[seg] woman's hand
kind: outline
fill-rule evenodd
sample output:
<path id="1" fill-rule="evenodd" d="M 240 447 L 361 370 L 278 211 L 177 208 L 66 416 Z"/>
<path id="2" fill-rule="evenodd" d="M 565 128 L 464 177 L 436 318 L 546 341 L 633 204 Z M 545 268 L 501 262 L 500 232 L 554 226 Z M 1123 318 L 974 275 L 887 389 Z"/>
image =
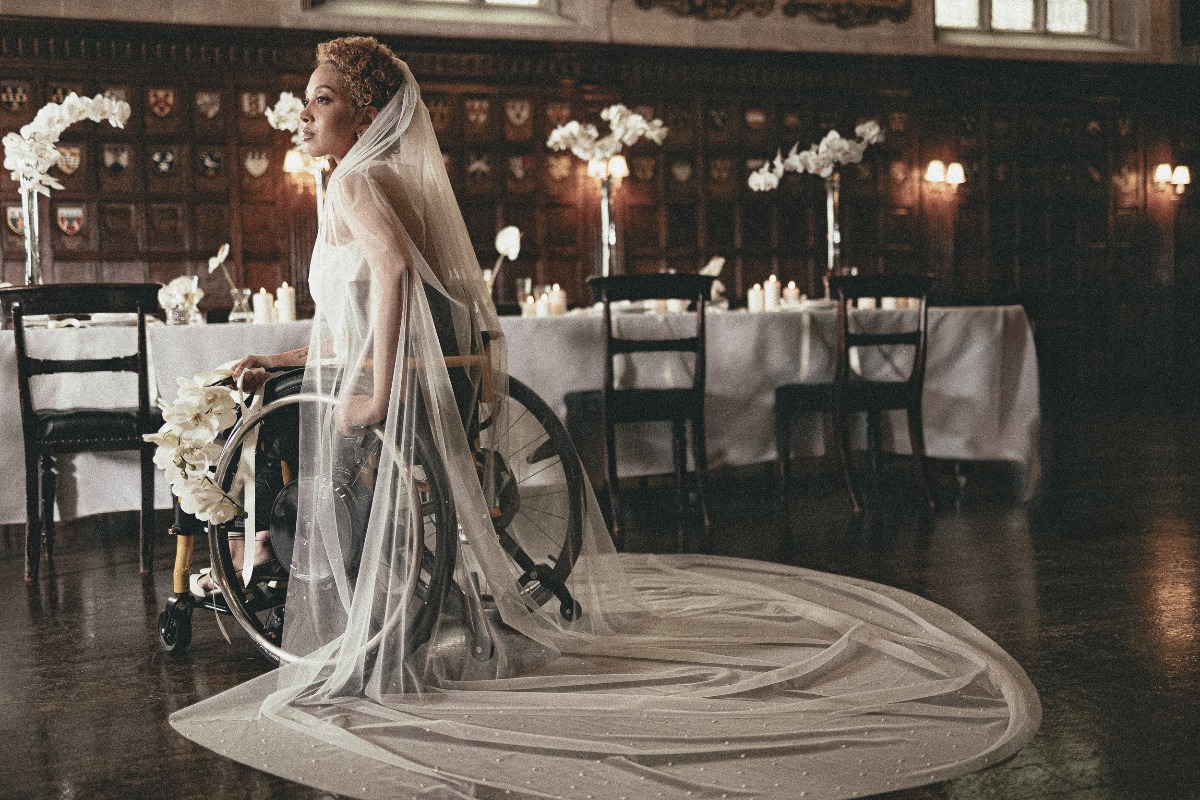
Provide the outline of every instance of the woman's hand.
<path id="1" fill-rule="evenodd" d="M 306 365 L 308 347 L 303 347 L 289 352 L 269 355 L 248 355 L 231 366 L 230 370 L 235 381 L 240 380 L 243 391 L 252 395 L 269 377 L 267 370 L 279 367 L 298 367 Z"/>
<path id="2" fill-rule="evenodd" d="M 279 356 L 271 355 L 249 355 L 236 362 L 230 369 L 235 381 L 240 381 L 241 389 L 248 394 L 253 394 L 265 383 L 269 376 L 266 370 L 277 365 L 276 361 Z"/>
<path id="3" fill-rule="evenodd" d="M 374 397 L 363 395 L 349 395 L 342 398 L 338 403 L 335 413 L 335 418 L 338 429 L 344 436 L 351 436 L 361 433 L 361 429 L 381 421 L 386 415 L 386 408 L 380 408 Z"/>

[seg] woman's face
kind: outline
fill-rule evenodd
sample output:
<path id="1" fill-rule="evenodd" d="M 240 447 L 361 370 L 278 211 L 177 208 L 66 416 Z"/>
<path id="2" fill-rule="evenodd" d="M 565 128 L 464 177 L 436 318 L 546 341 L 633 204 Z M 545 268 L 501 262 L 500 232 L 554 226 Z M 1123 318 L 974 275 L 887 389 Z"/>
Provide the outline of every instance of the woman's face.
<path id="1" fill-rule="evenodd" d="M 372 108 L 354 110 L 342 77 L 335 67 L 328 63 L 322 63 L 312 73 L 306 91 L 304 108 L 300 116 L 302 123 L 302 138 L 312 158 L 328 156 L 336 163 L 342 159 L 354 144 L 358 135 L 369 125 Z"/>

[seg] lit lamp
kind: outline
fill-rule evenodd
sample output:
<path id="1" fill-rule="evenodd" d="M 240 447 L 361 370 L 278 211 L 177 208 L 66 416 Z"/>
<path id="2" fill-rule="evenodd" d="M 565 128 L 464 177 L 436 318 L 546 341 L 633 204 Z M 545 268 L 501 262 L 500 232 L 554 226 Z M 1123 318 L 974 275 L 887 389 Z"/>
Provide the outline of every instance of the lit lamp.
<path id="1" fill-rule="evenodd" d="M 1178 165 L 1172 172 L 1170 183 L 1175 186 L 1175 192 L 1178 194 L 1183 194 L 1185 186 L 1190 185 L 1191 181 L 1190 171 L 1188 167 L 1184 165 Z"/>
<path id="2" fill-rule="evenodd" d="M 1191 184 L 1190 168 L 1185 165 L 1173 166 L 1167 163 L 1160 163 L 1155 168 L 1153 178 L 1160 191 L 1165 191 L 1168 186 L 1173 186 L 1175 194 L 1182 194 L 1186 186 Z"/>
<path id="3" fill-rule="evenodd" d="M 948 166 L 942 161 L 936 159 L 929 162 L 924 178 L 928 182 L 950 187 L 954 189 L 965 182 L 965 171 L 963 165 L 959 162 L 951 162 Z"/>
<path id="4" fill-rule="evenodd" d="M 614 180 L 618 184 L 621 179 L 629 175 L 628 163 L 623 155 L 618 154 L 607 158 L 594 158 L 588 162 L 588 174 L 600 181 L 602 191 L 601 204 L 601 229 L 602 251 L 601 276 L 610 276 L 613 249 L 616 244 L 616 230 L 611 213 L 611 192 L 614 186 Z"/>

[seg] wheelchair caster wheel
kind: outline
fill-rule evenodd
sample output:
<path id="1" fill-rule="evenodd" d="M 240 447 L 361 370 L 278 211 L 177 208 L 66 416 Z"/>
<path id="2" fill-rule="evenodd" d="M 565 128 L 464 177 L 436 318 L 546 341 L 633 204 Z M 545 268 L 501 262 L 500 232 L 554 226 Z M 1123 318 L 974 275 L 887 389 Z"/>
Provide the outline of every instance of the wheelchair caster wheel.
<path id="1" fill-rule="evenodd" d="M 572 599 L 569 604 L 565 602 L 560 604 L 560 614 L 564 620 L 570 622 L 579 618 L 582 614 L 582 607 L 579 602 Z"/>
<path id="2" fill-rule="evenodd" d="M 160 642 L 165 650 L 173 653 L 182 654 L 190 643 L 192 636 L 191 614 L 189 609 L 185 611 L 180 611 L 173 608 L 168 608 L 161 612 L 158 619 L 158 632 Z"/>

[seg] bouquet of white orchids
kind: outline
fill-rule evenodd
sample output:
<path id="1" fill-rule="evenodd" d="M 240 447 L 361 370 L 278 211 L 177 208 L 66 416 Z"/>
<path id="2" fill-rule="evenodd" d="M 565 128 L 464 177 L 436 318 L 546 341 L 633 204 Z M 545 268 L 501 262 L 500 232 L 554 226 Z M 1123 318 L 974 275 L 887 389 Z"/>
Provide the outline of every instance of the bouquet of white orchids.
<path id="1" fill-rule="evenodd" d="M 231 373 L 223 369 L 199 374 L 192 378 L 178 378 L 179 391 L 176 400 L 169 405 L 160 401 L 165 422 L 157 433 L 143 435 L 145 441 L 158 445 L 152 460 L 164 473 L 180 503 L 180 509 L 202 521 L 221 524 L 245 513 L 244 509 L 213 481 L 215 467 L 222 448 L 216 441 L 220 432 L 232 426 L 237 419 L 233 388 L 229 384 Z"/>
<path id="2" fill-rule="evenodd" d="M 843 138 L 836 130 L 830 130 L 822 140 L 804 151 L 799 151 L 799 143 L 794 145 L 785 159 L 779 151 L 773 161 L 768 162 L 749 176 L 748 185 L 753 191 L 767 191 L 777 188 L 784 172 L 809 173 L 828 179 L 840 165 L 858 163 L 862 161 L 866 148 L 871 145 L 883 141 L 883 133 L 878 123 L 872 120 L 856 126 L 854 139 Z"/>

